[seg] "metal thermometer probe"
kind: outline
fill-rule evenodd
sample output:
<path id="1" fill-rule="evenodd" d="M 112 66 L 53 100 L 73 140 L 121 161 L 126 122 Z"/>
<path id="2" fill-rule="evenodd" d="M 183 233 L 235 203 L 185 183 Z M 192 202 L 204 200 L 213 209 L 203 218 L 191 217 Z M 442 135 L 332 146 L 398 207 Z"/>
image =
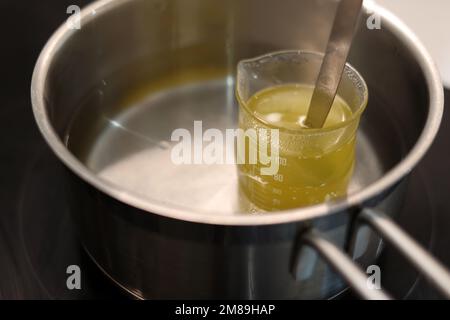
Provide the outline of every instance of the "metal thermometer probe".
<path id="1" fill-rule="evenodd" d="M 337 92 L 338 87 L 343 73 L 352 41 L 358 22 L 362 6 L 363 0 L 341 0 L 338 6 L 331 33 L 327 46 L 326 51 L 313 94 L 305 123 L 309 128 L 322 128 L 329 113 Z"/>

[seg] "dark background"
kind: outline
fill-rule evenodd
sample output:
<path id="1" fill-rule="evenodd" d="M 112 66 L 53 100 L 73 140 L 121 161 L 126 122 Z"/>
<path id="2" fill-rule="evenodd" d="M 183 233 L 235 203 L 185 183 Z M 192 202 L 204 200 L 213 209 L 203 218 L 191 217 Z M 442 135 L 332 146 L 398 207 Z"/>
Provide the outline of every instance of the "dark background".
<path id="1" fill-rule="evenodd" d="M 0 191 L 0 202 L 4 207 L 17 202 L 24 169 L 31 156 L 45 147 L 35 124 L 31 109 L 30 92 L 31 79 L 34 66 L 41 50 L 52 33 L 67 19 L 66 8 L 73 3 L 81 7 L 92 1 L 56 0 L 0 0 L 0 30 L 1 48 L 0 52 L 1 74 L 0 91 L 1 97 L 0 116 L 2 127 L 0 138 L 0 180 L 14 181 L 15 183 L 6 186 L 2 184 Z"/>
<path id="2" fill-rule="evenodd" d="M 31 108 L 30 89 L 33 68 L 41 50 L 50 36 L 67 19 L 66 8 L 74 4 L 82 7 L 92 1 L 44 0 L 35 1 L 27 0 L 0 0 L 1 74 L 0 93 L 1 98 L 0 113 L 1 124 L 0 133 L 0 299 L 60 299 L 117 298 L 123 296 L 97 269 L 85 255 L 78 242 L 70 219 L 66 211 L 62 193 L 61 168 L 56 158 L 46 145 L 35 124 Z M 72 264 L 82 265 L 82 290 L 69 291 L 66 287 L 66 267 Z"/>
<path id="3" fill-rule="evenodd" d="M 67 19 L 66 8 L 73 4 L 83 6 L 91 1 L 43 0 L 38 1 L 22 0 L 0 0 L 1 73 L 0 92 L 1 97 L 0 118 L 0 298 L 14 299 L 19 298 L 117 298 L 122 296 L 92 264 L 80 248 L 70 221 L 64 209 L 65 205 L 61 195 L 61 183 L 58 172 L 58 162 L 42 139 L 33 119 L 29 92 L 33 68 L 41 49 L 54 30 Z M 404 228 L 432 250 L 434 254 L 450 266 L 450 171 L 448 167 L 450 160 L 450 128 L 448 111 L 445 110 L 441 131 L 431 150 L 415 171 L 411 180 L 410 195 L 399 221 Z M 387 284 L 395 278 L 402 283 L 390 286 L 391 290 L 409 298 L 434 298 L 436 293 L 423 281 L 416 282 L 411 291 L 411 280 L 401 280 L 399 275 L 409 272 L 404 267 L 404 262 L 400 258 L 386 276 Z M 72 263 L 82 263 L 88 270 L 81 292 L 69 292 L 65 287 L 65 267 Z M 389 250 L 383 255 L 382 260 L 396 261 L 397 255 Z M 422 216 L 429 216 L 424 223 L 411 221 Z M 431 233 L 423 232 L 426 227 L 431 227 Z M 446 99 L 450 101 L 450 91 L 446 91 Z"/>

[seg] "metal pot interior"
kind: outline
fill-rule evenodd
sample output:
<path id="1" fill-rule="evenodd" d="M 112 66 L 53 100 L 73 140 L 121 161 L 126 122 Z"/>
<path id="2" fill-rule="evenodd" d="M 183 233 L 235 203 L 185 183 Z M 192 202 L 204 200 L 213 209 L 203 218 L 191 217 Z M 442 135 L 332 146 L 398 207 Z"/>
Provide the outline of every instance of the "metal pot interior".
<path id="1" fill-rule="evenodd" d="M 70 30 L 61 35 L 45 81 L 45 96 L 47 111 L 51 125 L 76 158 L 93 173 L 126 193 L 138 194 L 149 202 L 176 207 L 208 215 L 226 215 L 245 214 L 252 207 L 239 193 L 235 165 L 175 165 L 170 162 L 171 134 L 177 127 L 192 130 L 194 120 L 203 120 L 203 128 L 216 128 L 222 130 L 236 127 L 238 109 L 233 90 L 237 61 L 273 51 L 295 49 L 323 52 L 326 44 L 335 8 L 336 1 L 286 0 L 282 4 L 276 0 L 213 1 L 207 0 L 175 1 L 153 0 L 102 1 L 87 9 L 82 17 L 80 30 Z M 369 87 L 369 104 L 363 117 L 358 136 L 356 167 L 348 195 L 356 194 L 376 182 L 397 165 L 412 151 L 425 126 L 429 110 L 430 93 L 426 77 L 414 51 L 388 21 L 378 30 L 367 30 L 365 21 L 370 13 L 366 12 L 355 40 L 349 61 L 363 76 Z"/>

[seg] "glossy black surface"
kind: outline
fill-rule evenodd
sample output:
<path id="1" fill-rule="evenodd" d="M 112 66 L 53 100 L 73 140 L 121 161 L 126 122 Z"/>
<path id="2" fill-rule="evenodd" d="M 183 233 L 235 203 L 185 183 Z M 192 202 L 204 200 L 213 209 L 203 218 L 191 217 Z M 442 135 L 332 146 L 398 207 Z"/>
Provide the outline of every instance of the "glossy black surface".
<path id="1" fill-rule="evenodd" d="M 54 299 L 127 298 L 124 294 L 105 277 L 89 259 L 79 244 L 74 226 L 67 212 L 64 194 L 62 168 L 41 137 L 34 123 L 29 95 L 29 89 L 33 67 L 40 50 L 50 35 L 66 17 L 66 8 L 72 4 L 83 5 L 89 1 L 32 1 L 4 0 L 0 3 L 2 48 L 0 52 L 2 71 L 0 117 L 2 123 L 0 133 L 0 299 Z M 448 145 L 450 134 L 449 115 L 446 109 L 441 131 L 432 149 L 411 177 L 405 206 L 398 216 L 399 223 L 418 240 L 429 248 L 443 262 L 450 266 L 450 199 L 447 194 L 450 189 L 450 170 L 446 167 L 450 160 Z M 418 279 L 416 273 L 394 252 L 388 248 L 383 252 L 379 262 L 382 270 L 382 284 L 396 296 L 413 299 L 438 297 L 425 281 Z M 66 267 L 73 264 L 80 265 L 82 272 L 82 290 L 71 290 L 66 289 Z M 450 99 L 450 91 L 446 91 L 446 100 Z"/>

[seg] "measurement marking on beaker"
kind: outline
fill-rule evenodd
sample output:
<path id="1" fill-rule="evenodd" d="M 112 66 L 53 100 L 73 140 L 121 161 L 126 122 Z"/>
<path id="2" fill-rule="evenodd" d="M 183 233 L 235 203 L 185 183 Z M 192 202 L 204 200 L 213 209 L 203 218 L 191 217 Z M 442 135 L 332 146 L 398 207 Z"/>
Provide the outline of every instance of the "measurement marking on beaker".
<path id="1" fill-rule="evenodd" d="M 283 182 L 284 178 L 285 177 L 281 174 L 277 174 L 273 176 L 274 180 L 279 182 Z"/>
<path id="2" fill-rule="evenodd" d="M 282 195 L 282 190 L 277 188 L 273 188 L 273 193 L 277 195 Z"/>
<path id="3" fill-rule="evenodd" d="M 287 166 L 287 159 L 283 157 L 278 157 L 278 164 L 282 166 Z"/>

